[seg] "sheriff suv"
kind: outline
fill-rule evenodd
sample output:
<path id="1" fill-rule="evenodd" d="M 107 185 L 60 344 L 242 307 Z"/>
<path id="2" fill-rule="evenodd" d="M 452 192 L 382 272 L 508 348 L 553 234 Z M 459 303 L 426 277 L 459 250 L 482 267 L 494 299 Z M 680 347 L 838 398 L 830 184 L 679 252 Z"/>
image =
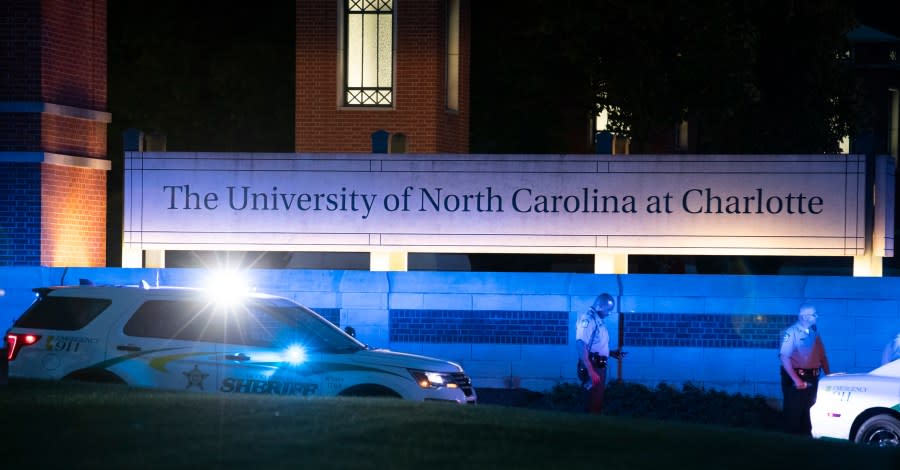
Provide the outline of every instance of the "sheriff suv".
<path id="1" fill-rule="evenodd" d="M 160 287 L 142 286 L 79 286 L 38 288 L 37 299 L 18 319 L 6 335 L 10 378 L 61 379 L 120 383 L 134 386 L 210 393 L 309 396 L 387 396 L 419 401 L 433 400 L 475 404 L 477 395 L 463 369 L 455 363 L 427 357 L 369 348 L 309 309 L 284 298 L 254 293 L 225 302 L 222 294 L 213 299 L 203 289 Z"/>

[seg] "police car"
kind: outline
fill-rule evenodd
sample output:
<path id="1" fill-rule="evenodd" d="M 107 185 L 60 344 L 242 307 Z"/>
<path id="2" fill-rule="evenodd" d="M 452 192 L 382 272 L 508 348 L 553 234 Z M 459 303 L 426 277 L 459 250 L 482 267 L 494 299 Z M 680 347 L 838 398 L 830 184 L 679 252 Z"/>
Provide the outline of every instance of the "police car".
<path id="1" fill-rule="evenodd" d="M 818 384 L 816 404 L 810 410 L 813 437 L 847 440 L 884 447 L 900 447 L 900 360 L 896 360 L 865 374 L 833 374 L 822 378 Z"/>
<path id="2" fill-rule="evenodd" d="M 284 298 L 256 293 L 231 297 L 232 292 L 219 292 L 212 296 L 209 290 L 185 288 L 142 286 L 83 286 L 36 288 L 37 299 L 18 319 L 6 335 L 10 378 L 65 379 L 126 384 L 134 386 L 211 393 L 298 396 L 386 396 L 418 401 L 431 400 L 475 404 L 476 393 L 463 369 L 455 363 L 428 357 L 369 348 L 309 309 Z"/>

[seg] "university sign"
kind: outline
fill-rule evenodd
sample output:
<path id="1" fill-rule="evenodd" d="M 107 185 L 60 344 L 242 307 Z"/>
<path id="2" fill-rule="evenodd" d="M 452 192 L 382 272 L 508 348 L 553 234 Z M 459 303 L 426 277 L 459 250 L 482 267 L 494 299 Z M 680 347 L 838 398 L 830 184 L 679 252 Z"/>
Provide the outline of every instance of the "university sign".
<path id="1" fill-rule="evenodd" d="M 893 256 L 893 165 L 890 157 L 880 157 L 870 164 L 867 184 L 866 157 L 855 155 L 456 155 L 156 153 L 126 153 L 124 251 L 189 249 L 218 250 L 461 252 L 637 254 L 736 254 L 834 256 Z"/>
<path id="2" fill-rule="evenodd" d="M 599 188 L 582 187 L 579 194 L 536 194 L 531 187 L 515 188 L 504 204 L 504 197 L 491 185 L 475 193 L 446 193 L 442 187 L 422 187 L 406 186 L 400 193 L 386 193 L 382 198 L 376 193 L 365 193 L 341 187 L 339 193 L 280 192 L 278 186 L 273 186 L 270 192 L 257 192 L 250 186 L 228 186 L 217 192 L 198 193 L 191 190 L 190 184 L 162 186 L 169 199 L 168 210 L 216 210 L 227 201 L 227 208 L 234 211 L 354 212 L 362 219 L 368 219 L 374 211 L 403 212 L 488 213 L 512 211 L 518 213 L 589 213 L 596 214 L 639 213 L 636 195 L 628 194 L 612 195 L 600 193 Z M 823 197 L 789 193 L 784 196 L 763 194 L 763 188 L 755 188 L 752 195 L 718 195 L 710 188 L 689 188 L 680 199 L 680 209 L 686 214 L 818 214 L 822 212 Z M 671 193 L 647 196 L 645 213 L 673 213 Z"/>

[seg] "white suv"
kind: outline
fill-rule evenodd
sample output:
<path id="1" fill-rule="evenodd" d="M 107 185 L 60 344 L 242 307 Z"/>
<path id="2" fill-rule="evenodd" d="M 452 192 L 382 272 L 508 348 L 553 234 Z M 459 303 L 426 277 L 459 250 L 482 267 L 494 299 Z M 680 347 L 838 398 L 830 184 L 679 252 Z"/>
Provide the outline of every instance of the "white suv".
<path id="1" fill-rule="evenodd" d="M 233 304 L 214 301 L 202 289 L 122 286 L 80 286 L 35 288 L 38 298 L 6 333 L 10 378 L 67 379 L 121 383 L 136 386 L 213 393 L 320 396 L 389 396 L 412 400 L 435 400 L 474 405 L 477 396 L 469 378 L 458 364 L 438 359 L 369 348 L 306 307 L 280 297 L 250 293 Z"/>

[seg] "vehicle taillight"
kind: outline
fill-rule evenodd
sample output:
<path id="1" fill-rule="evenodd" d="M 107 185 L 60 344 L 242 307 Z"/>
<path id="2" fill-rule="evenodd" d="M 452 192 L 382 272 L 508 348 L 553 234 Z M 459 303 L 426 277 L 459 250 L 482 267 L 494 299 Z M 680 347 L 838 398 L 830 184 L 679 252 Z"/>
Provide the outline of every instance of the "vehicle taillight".
<path id="1" fill-rule="evenodd" d="M 10 362 L 15 359 L 18 353 L 23 347 L 31 345 L 37 342 L 40 338 L 40 336 L 31 334 L 12 333 L 7 335 L 6 342 L 7 340 L 7 358 Z"/>

